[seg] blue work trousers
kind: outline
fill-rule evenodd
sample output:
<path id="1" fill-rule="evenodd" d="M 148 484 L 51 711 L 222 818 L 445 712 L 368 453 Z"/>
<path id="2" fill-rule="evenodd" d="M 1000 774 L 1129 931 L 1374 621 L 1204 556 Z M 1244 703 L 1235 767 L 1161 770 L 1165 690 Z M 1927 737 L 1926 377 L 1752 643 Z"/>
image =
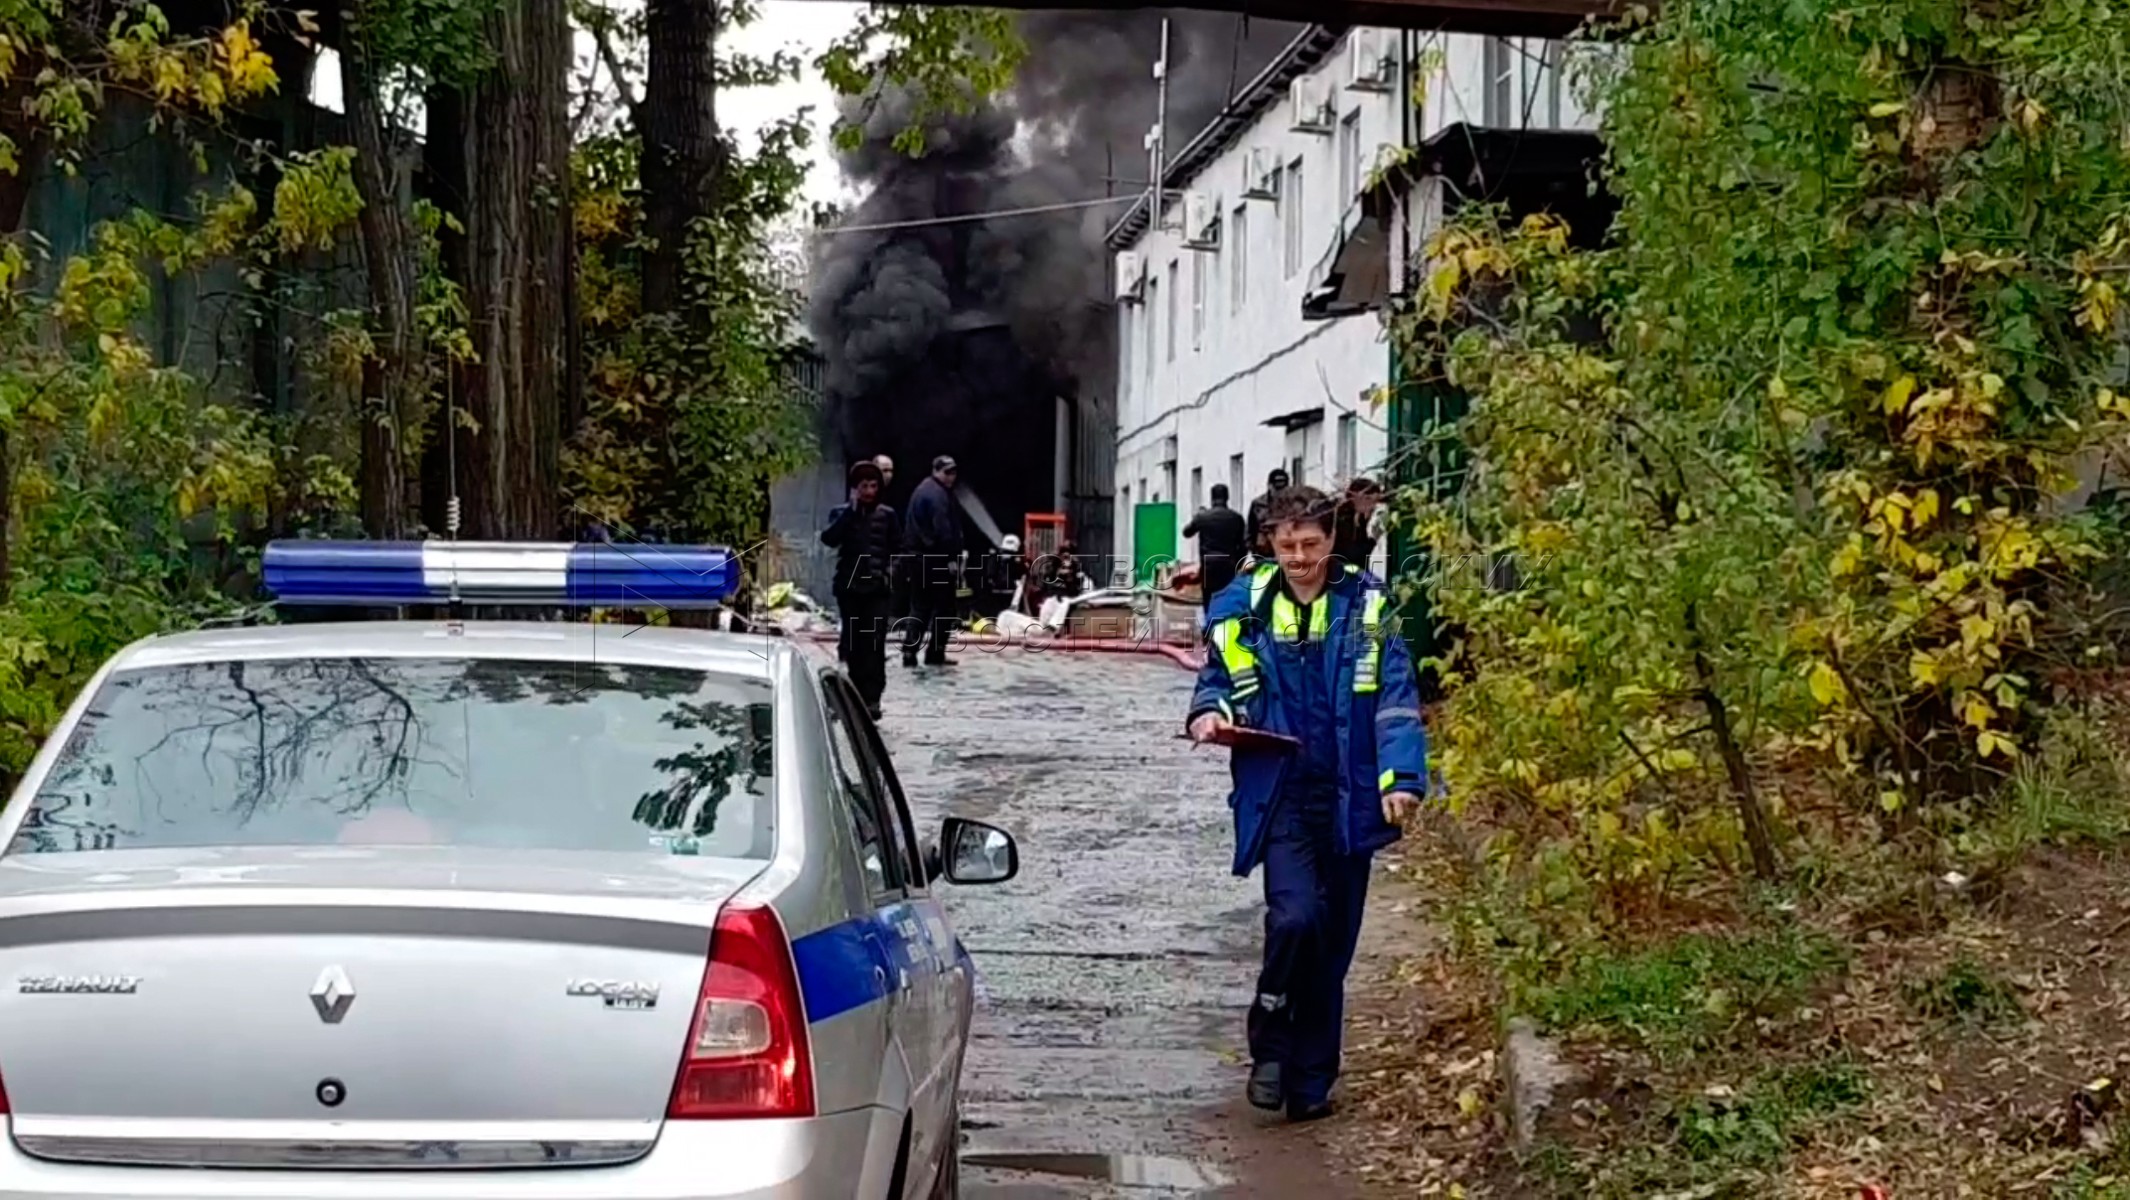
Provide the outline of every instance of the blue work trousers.
<path id="1" fill-rule="evenodd" d="M 1247 1027 L 1253 1062 L 1279 1062 L 1289 1105 L 1311 1108 L 1328 1100 L 1340 1067 L 1345 979 L 1352 962 L 1363 917 L 1371 857 L 1340 854 L 1337 845 L 1335 784 L 1283 789 L 1270 814 L 1262 866 L 1266 906 L 1264 959 Z"/>

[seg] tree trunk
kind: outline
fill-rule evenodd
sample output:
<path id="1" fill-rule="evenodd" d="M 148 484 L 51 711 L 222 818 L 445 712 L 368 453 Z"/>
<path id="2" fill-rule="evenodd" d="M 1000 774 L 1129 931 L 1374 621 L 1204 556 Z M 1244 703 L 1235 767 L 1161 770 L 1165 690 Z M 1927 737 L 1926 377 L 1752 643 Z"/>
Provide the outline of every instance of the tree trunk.
<path id="1" fill-rule="evenodd" d="M 1727 706 L 1717 687 L 1715 670 L 1707 653 L 1695 608 L 1690 603 L 1684 615 L 1698 688 L 1696 694 L 1708 716 L 1720 757 L 1724 764 L 1756 876 L 1763 881 L 1773 881 L 1781 871 L 1766 813 L 1759 799 L 1751 771 L 1731 724 Z"/>
<path id="2" fill-rule="evenodd" d="M 360 220 L 367 282 L 375 328 L 375 352 L 364 370 L 362 405 L 360 500 L 364 530 L 373 539 L 396 539 L 406 536 L 407 480 L 404 468 L 403 423 L 420 370 L 418 335 L 415 323 L 414 241 L 410 215 L 400 194 L 396 139 L 392 136 L 380 81 L 359 38 L 351 30 L 341 49 L 344 107 L 355 150 L 355 180 L 363 202 Z"/>
<path id="3" fill-rule="evenodd" d="M 667 314 L 680 308 L 687 241 L 696 221 L 710 214 L 724 167 L 724 154 L 715 113 L 715 36 L 721 6 L 700 0 L 649 0 L 646 12 L 649 68 L 642 111 L 643 141 L 641 171 L 646 233 L 655 243 L 646 253 L 643 272 L 643 304 L 647 314 Z"/>
<path id="4" fill-rule="evenodd" d="M 564 0 L 526 0 L 499 8 L 486 24 L 497 67 L 473 89 L 469 107 L 468 299 L 474 344 L 481 362 L 461 400 L 478 424 L 460 466 L 467 535 L 488 538 L 551 538 L 562 532 L 558 482 L 563 414 L 576 404 L 564 394 L 572 379 L 576 332 L 569 324 L 574 273 L 568 132 L 567 80 L 573 45 Z"/>

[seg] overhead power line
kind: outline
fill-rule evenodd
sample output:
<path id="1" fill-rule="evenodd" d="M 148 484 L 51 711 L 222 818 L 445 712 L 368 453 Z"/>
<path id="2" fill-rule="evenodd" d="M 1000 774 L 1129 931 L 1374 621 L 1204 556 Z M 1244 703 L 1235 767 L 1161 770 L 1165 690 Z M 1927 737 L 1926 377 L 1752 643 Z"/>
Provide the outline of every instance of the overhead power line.
<path id="1" fill-rule="evenodd" d="M 1072 211 L 1123 203 L 1135 203 L 1143 197 L 1136 193 L 1130 195 L 979 212 L 899 221 L 818 228 L 811 231 L 814 235 L 825 236 L 884 231 Z"/>

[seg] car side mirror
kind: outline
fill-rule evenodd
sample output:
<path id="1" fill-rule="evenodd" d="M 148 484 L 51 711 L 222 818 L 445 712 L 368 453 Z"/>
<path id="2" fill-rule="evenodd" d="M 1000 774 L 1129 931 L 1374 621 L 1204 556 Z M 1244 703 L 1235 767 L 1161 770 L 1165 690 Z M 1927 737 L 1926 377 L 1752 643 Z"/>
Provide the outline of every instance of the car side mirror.
<path id="1" fill-rule="evenodd" d="M 1007 882 L 1017 875 L 1019 867 L 1017 846 L 1011 835 L 993 826 L 962 818 L 948 817 L 942 827 L 939 876 L 957 885 L 987 885 Z"/>

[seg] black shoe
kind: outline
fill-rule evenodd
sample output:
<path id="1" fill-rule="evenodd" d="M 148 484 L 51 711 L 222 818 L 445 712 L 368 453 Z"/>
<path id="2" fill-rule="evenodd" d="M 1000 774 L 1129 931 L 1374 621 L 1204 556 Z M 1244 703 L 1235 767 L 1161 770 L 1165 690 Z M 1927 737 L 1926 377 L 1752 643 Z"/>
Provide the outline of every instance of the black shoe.
<path id="1" fill-rule="evenodd" d="M 867 710 L 869 718 L 877 724 L 883 719 L 883 713 L 880 705 L 869 706 Z"/>
<path id="2" fill-rule="evenodd" d="M 1333 1103 L 1329 1099 L 1313 1105 L 1306 1105 L 1298 1103 L 1290 1103 L 1287 1107 L 1288 1122 L 1297 1124 L 1311 1122 L 1330 1117 L 1335 1112 Z"/>
<path id="3" fill-rule="evenodd" d="M 1278 1111 L 1284 1104 L 1281 1064 L 1274 1062 L 1253 1064 L 1245 1091 L 1248 1101 L 1253 1107 L 1268 1111 Z"/>
<path id="4" fill-rule="evenodd" d="M 902 659 L 902 664 L 905 669 L 915 669 L 918 665 L 918 661 L 916 655 L 905 655 Z"/>

